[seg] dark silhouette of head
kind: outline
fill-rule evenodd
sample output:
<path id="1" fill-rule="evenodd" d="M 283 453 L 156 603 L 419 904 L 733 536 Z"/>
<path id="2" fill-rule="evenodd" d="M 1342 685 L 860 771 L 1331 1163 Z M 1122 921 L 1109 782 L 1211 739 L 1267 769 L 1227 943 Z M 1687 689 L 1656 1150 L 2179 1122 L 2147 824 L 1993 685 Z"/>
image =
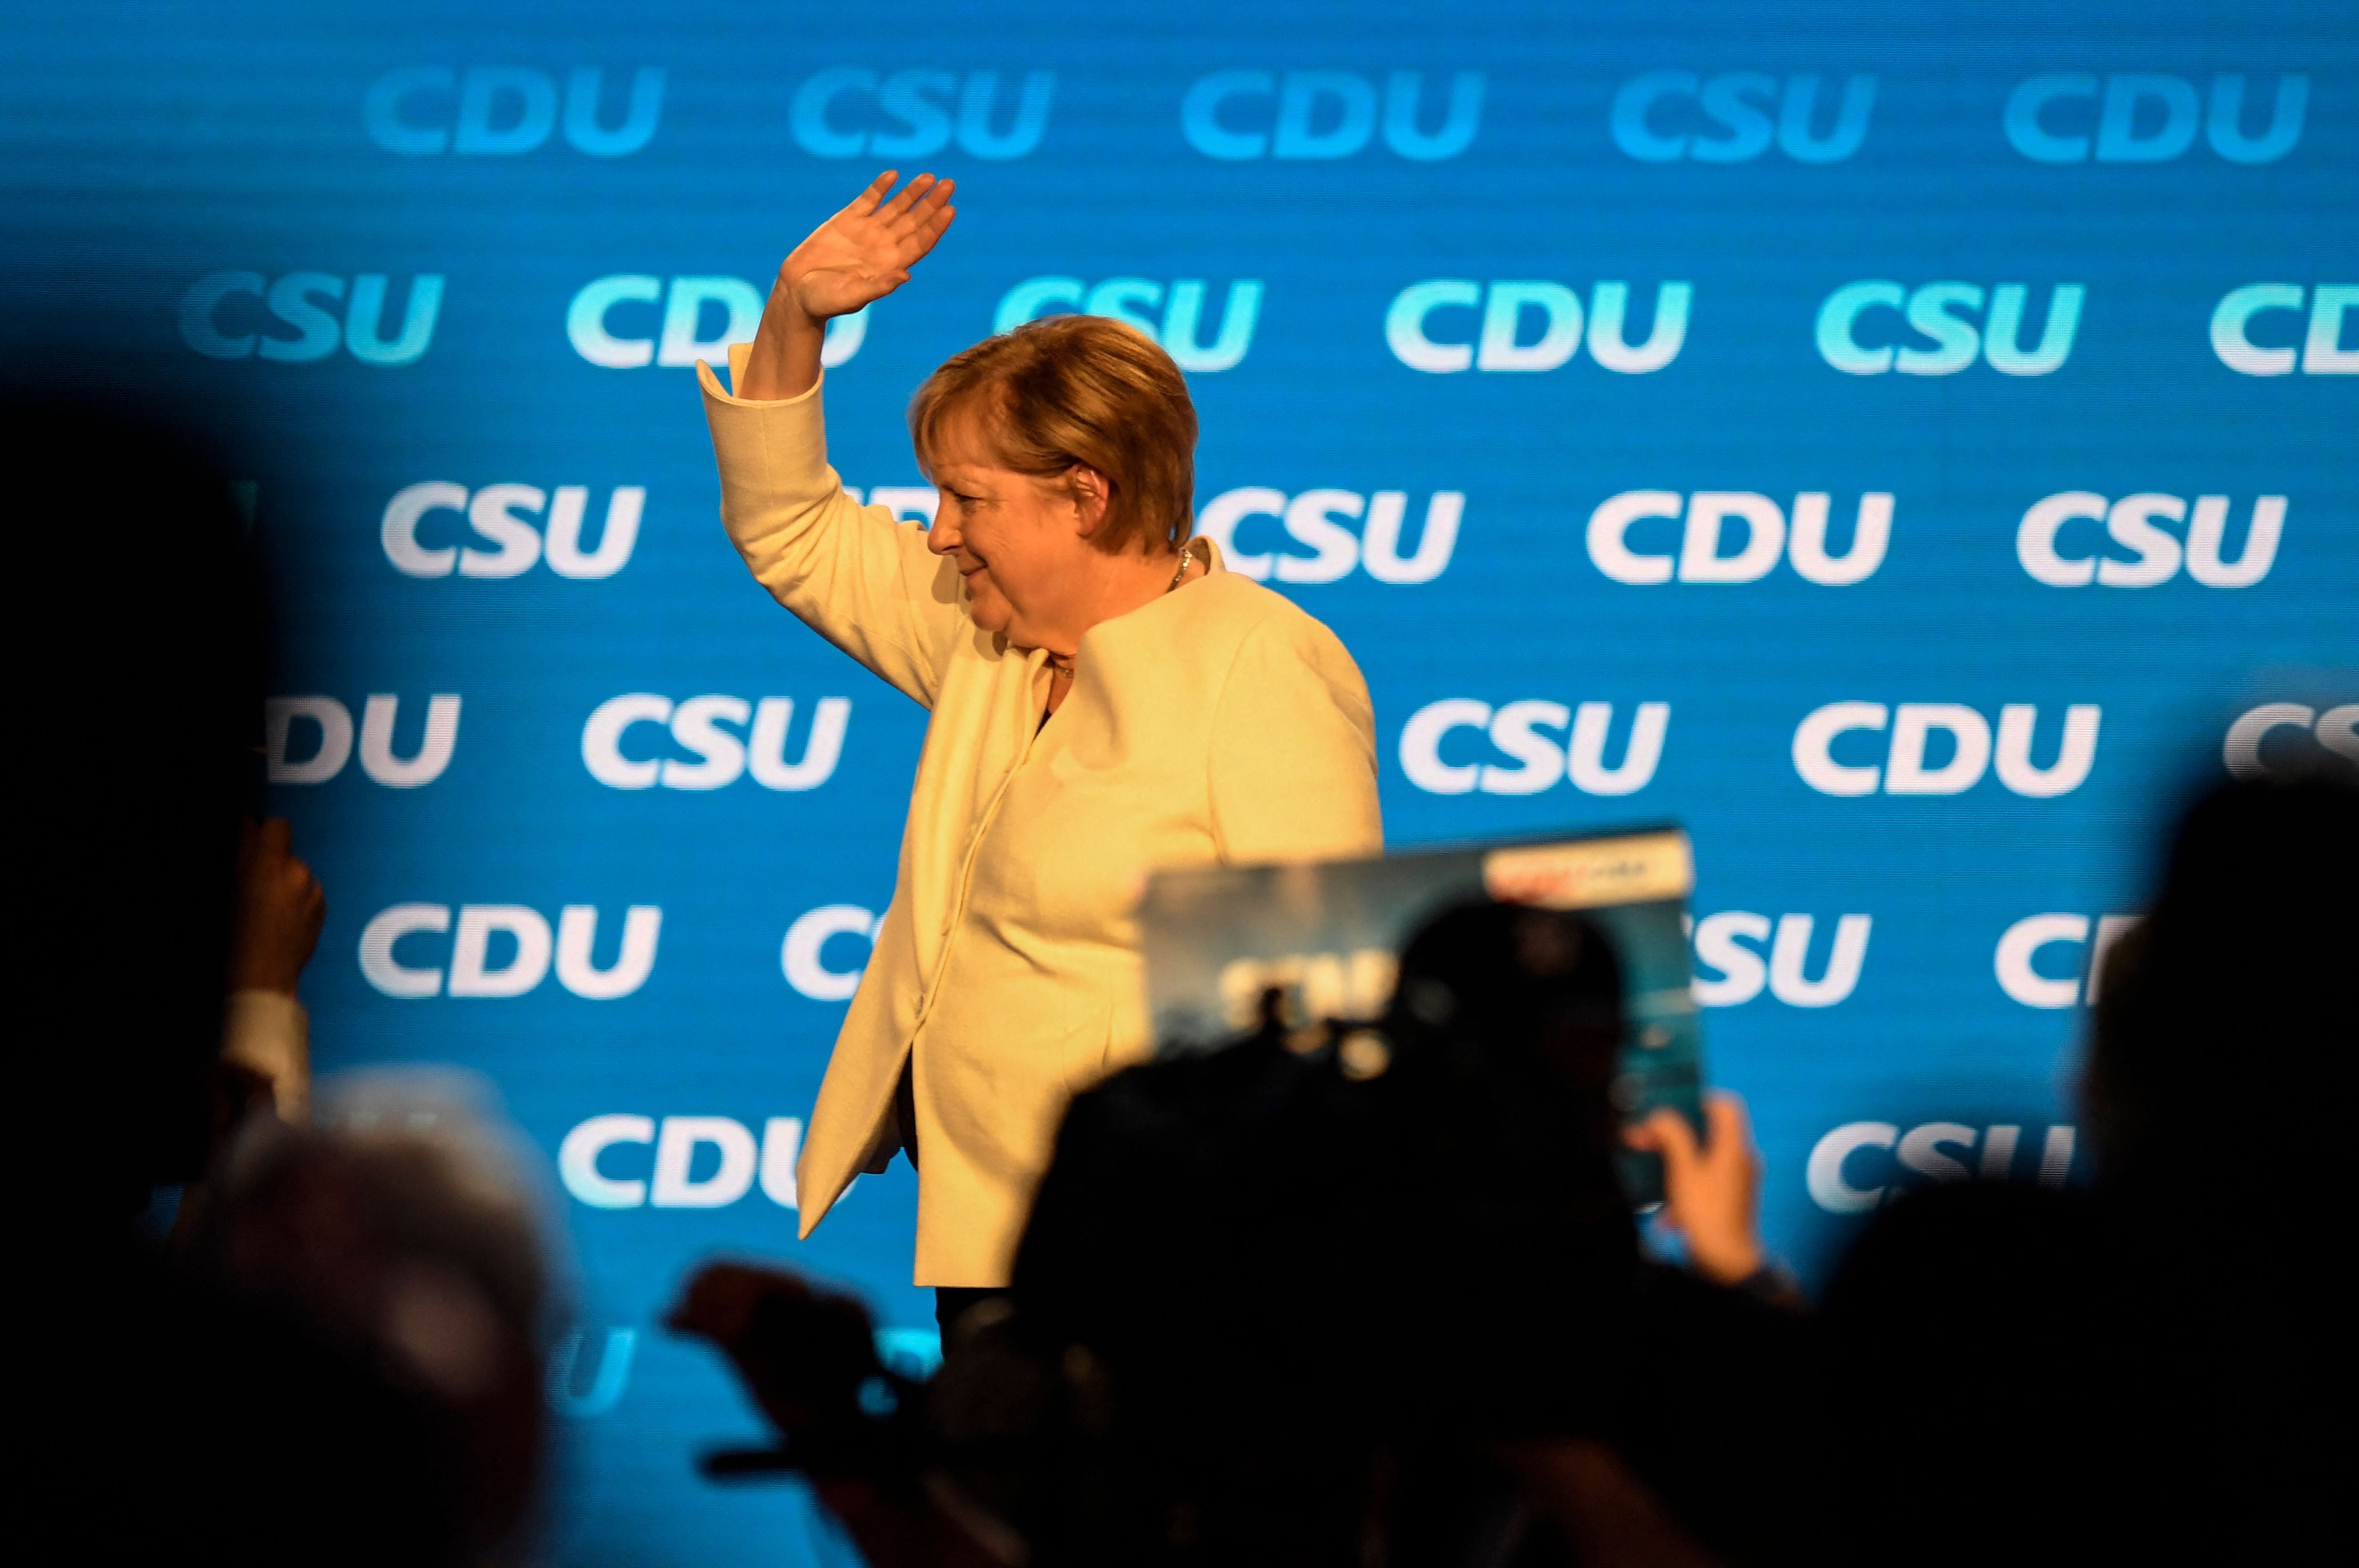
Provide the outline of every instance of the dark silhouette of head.
<path id="1" fill-rule="evenodd" d="M 208 1140 L 206 1080 L 218 1052 L 240 815 L 258 803 L 260 718 L 267 639 L 262 595 L 226 485 L 192 446 L 156 428 L 92 409 L 0 399 L 0 452 L 18 497 L 12 531 L 11 685 L 19 708 L 11 725 L 20 920 L 7 948 L 16 996 L 60 1002 L 42 1029 L 38 1052 L 48 1117 L 75 1178 L 60 1207 L 136 1211 L 150 1186 L 193 1177 Z"/>
<path id="2" fill-rule="evenodd" d="M 2179 1208 L 2193 1203 L 2241 1225 L 2306 1193 L 2324 1195 L 2313 1182 L 2339 1163 L 2359 1047 L 2359 1012 L 2349 978 L 2359 964 L 2359 787 L 2321 773 L 2292 779 L 2238 780 L 2208 791 L 2185 812 L 2169 844 L 2158 892 L 2144 922 L 2114 948 L 2102 985 L 2083 1089 L 2101 1184 L 2125 1197 L 2148 1193 Z"/>
<path id="3" fill-rule="evenodd" d="M 1825 1292 L 1830 1508 L 1842 1537 L 1829 1562 L 1883 1562 L 1904 1535 L 1925 1562 L 1974 1563 L 2027 1553 L 2041 1561 L 2321 1561 L 2341 1541 L 2336 1451 L 2313 1440 L 2341 1409 L 2321 1370 L 2346 1338 L 2335 1236 L 2346 1228 L 2343 1141 L 2359 1021 L 2349 982 L 2359 947 L 2359 797 L 2348 781 L 2320 777 L 2224 783 L 2194 800 L 2169 838 L 2150 912 L 2107 955 L 2083 1090 L 2097 1171 L 2091 1192 L 1973 1183 L 1921 1190 L 1876 1216 Z M 1897 1434 L 1893 1411 L 1914 1394 L 1934 1413 Z"/>
<path id="4" fill-rule="evenodd" d="M 1088 1366 L 1112 1395 L 1103 1423 L 1117 1539 L 1179 1541 L 1166 1525 L 1187 1519 L 1185 1561 L 1248 1562 L 1355 1541 L 1368 1488 L 1392 1446 L 1433 1432 L 1548 1431 L 1600 1420 L 1603 1342 L 1638 1265 L 1636 1234 L 1614 1163 L 1616 1119 L 1609 1096 L 1622 1027 L 1621 968 L 1605 935 L 1580 915 L 1484 902 L 1440 911 L 1403 952 L 1395 1004 L 1380 1021 L 1304 1029 L 1274 1023 L 1225 1051 L 1135 1067 L 1078 1098 L 1065 1123 L 1015 1265 L 1015 1323 L 1048 1366 Z"/>

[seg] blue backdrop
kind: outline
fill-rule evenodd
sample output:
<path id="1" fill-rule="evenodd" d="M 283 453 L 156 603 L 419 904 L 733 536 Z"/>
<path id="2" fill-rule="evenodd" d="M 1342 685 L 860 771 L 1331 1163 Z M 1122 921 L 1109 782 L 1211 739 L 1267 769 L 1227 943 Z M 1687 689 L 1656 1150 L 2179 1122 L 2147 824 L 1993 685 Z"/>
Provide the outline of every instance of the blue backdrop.
<path id="1" fill-rule="evenodd" d="M 331 919 L 307 989 L 321 1066 L 427 1058 L 480 1069 L 550 1159 L 583 1270 L 582 1331 L 554 1369 L 569 1434 L 557 1557 L 570 1563 L 840 1560 L 793 1487 L 716 1492 L 692 1475 L 692 1446 L 754 1428 L 715 1363 L 652 1327 L 685 1268 L 717 1250 L 769 1255 L 854 1284 L 921 1350 L 930 1303 L 908 1284 L 914 1193 L 906 1168 L 864 1181 L 810 1244 L 795 1243 L 789 1161 L 891 871 L 924 716 L 775 608 L 727 547 L 690 364 L 743 335 L 783 252 L 885 165 L 955 175 L 962 217 L 908 288 L 836 332 L 828 391 L 834 458 L 848 486 L 922 513 L 901 408 L 940 358 L 1016 319 L 1082 308 L 1132 319 L 1172 347 L 1199 401 L 1201 527 L 1344 637 L 1375 691 L 1388 839 L 1398 845 L 1677 818 L 1699 850 L 1696 943 L 1710 1070 L 1754 1105 L 1772 1240 L 1810 1270 L 1893 1188 L 1970 1169 L 2062 1180 L 2077 1158 L 2068 1081 L 2091 957 L 2138 907 L 2150 835 L 2189 774 L 2358 752 L 2359 22 L 2335 5 L 771 5 L 702 0 L 659 6 L 92 5 L 18 16 L 0 47 L 9 276 L 30 301 L 10 336 L 54 367 L 210 416 L 227 440 L 286 601 L 274 793 L 330 892 Z"/>

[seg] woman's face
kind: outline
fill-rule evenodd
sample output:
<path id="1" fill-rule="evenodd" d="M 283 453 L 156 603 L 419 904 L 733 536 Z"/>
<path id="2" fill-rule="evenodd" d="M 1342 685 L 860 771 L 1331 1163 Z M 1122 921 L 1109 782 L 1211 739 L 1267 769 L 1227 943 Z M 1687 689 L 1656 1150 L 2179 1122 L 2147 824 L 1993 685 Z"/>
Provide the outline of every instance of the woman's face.
<path id="1" fill-rule="evenodd" d="M 1082 506 L 1071 486 L 1055 479 L 1045 480 L 995 465 L 980 439 L 976 419 L 953 418 L 940 433 L 931 466 L 939 493 L 937 514 L 929 537 L 929 548 L 954 561 L 963 579 L 972 618 L 981 629 L 1004 634 L 1017 646 L 1056 648 L 1071 606 L 1066 603 L 1087 574 L 1088 543 Z"/>

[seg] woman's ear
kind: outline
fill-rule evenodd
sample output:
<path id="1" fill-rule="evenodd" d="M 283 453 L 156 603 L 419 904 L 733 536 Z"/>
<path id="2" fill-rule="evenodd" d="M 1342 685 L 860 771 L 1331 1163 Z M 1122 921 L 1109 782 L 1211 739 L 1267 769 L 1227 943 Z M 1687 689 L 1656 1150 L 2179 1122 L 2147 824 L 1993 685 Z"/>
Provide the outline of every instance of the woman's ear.
<path id="1" fill-rule="evenodd" d="M 1111 485 L 1104 475 L 1086 464 L 1075 464 L 1070 472 L 1069 479 L 1075 506 L 1077 533 L 1082 539 L 1093 539 L 1103 524 L 1111 499 Z"/>

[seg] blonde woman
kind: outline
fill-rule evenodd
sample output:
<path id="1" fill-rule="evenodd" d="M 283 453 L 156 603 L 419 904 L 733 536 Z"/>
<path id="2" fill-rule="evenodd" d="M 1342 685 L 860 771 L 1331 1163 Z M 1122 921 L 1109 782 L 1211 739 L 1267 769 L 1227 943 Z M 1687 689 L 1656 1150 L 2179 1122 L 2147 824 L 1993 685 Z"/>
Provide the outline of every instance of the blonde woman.
<path id="1" fill-rule="evenodd" d="M 1211 541 L 1191 538 L 1195 417 L 1182 376 L 1162 349 L 1126 325 L 1082 316 L 1034 322 L 957 354 L 919 387 L 908 413 L 918 463 L 940 493 L 930 530 L 853 502 L 825 459 L 821 357 L 825 323 L 895 291 L 952 222 L 951 184 L 922 174 L 895 195 L 889 171 L 796 247 L 781 267 L 754 343 L 731 350 L 732 395 L 703 365 L 698 370 L 720 470 L 723 524 L 753 573 L 788 611 L 930 713 L 890 906 L 826 1072 L 798 1169 L 806 1236 L 856 1174 L 908 1150 L 919 1184 L 914 1282 L 935 1287 L 945 1323 L 978 1292 L 1001 1287 L 1064 1105 L 1074 1092 L 1149 1051 L 1133 905 L 1147 868 L 1364 855 L 1381 846 L 1371 707 L 1360 670 L 1331 631 L 1278 594 L 1225 569 Z"/>

